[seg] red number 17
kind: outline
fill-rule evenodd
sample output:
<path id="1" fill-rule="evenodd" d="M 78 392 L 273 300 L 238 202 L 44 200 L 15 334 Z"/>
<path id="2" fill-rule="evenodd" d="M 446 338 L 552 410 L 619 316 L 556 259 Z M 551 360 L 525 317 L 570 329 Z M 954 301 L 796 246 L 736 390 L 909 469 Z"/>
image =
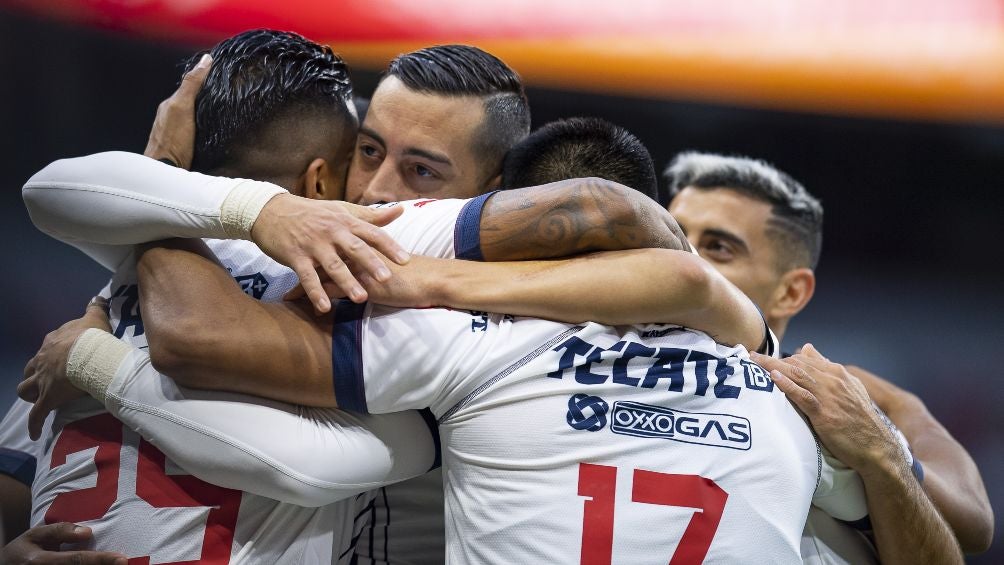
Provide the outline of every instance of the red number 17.
<path id="1" fill-rule="evenodd" d="M 696 475 L 667 474 L 635 469 L 633 475 L 632 502 L 695 508 L 699 510 L 692 517 L 670 561 L 670 565 L 702 564 L 718 527 L 728 495 L 713 480 Z M 613 533 L 617 468 L 580 462 L 579 471 L 578 495 L 592 498 L 584 502 L 583 530 L 580 565 L 608 565 L 612 562 Z"/>

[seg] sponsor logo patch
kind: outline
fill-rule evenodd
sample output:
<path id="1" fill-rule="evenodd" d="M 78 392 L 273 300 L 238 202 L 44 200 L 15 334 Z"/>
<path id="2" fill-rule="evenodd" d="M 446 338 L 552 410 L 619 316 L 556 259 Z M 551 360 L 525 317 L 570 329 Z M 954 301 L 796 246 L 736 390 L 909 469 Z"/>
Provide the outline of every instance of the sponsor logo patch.
<path id="1" fill-rule="evenodd" d="M 689 412 L 627 401 L 616 401 L 610 416 L 610 428 L 614 433 L 638 437 L 664 439 L 687 443 L 741 450 L 749 450 L 751 446 L 751 429 L 749 420 L 745 418 L 726 414 L 720 414 Z"/>
<path id="2" fill-rule="evenodd" d="M 607 422 L 608 404 L 602 398 L 583 394 L 575 394 L 568 400 L 568 410 L 566 414 L 566 421 L 573 429 L 594 432 L 603 428 Z"/>
<path id="3" fill-rule="evenodd" d="M 243 275 L 234 277 L 236 281 L 245 293 L 254 298 L 260 300 L 264 295 L 269 285 L 268 281 L 260 272 L 248 275 Z"/>
<path id="4" fill-rule="evenodd" d="M 768 372 L 757 364 L 743 360 L 741 363 L 743 367 L 746 388 L 753 390 L 772 392 L 774 388 L 774 384 L 770 377 Z"/>

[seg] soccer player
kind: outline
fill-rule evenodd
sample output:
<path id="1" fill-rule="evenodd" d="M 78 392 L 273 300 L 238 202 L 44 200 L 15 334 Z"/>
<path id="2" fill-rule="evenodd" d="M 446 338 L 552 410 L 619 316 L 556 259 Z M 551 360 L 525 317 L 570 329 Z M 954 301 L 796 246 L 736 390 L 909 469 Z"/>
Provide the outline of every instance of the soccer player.
<path id="1" fill-rule="evenodd" d="M 609 235 L 616 246 L 625 240 L 644 245 L 644 235 L 641 239 L 630 233 L 637 231 L 636 227 L 639 223 L 651 226 L 651 221 L 637 214 L 642 209 L 634 207 L 630 209 L 622 208 L 627 214 L 618 215 L 616 207 L 607 210 L 610 220 L 621 221 L 620 225 L 609 229 Z M 550 240 L 545 244 L 539 244 L 546 253 L 566 253 L 589 248 L 582 243 L 583 239 L 572 231 L 559 240 Z M 507 241 L 500 241 L 493 248 L 485 250 L 490 258 L 493 254 L 505 253 L 526 255 L 527 251 L 520 248 L 520 243 L 530 239 L 511 236 Z M 573 219 L 579 223 L 583 219 L 575 206 L 562 205 L 560 209 L 556 207 L 551 217 L 555 219 L 560 218 Z M 593 233 L 588 238 L 593 245 L 599 243 L 595 236 L 595 230 L 587 223 L 580 223 L 579 227 Z M 537 223 L 535 218 L 518 218 L 522 221 L 526 220 L 524 227 L 531 227 Z M 395 524 L 402 524 L 400 508 L 398 505 L 395 509 Z M 588 199 L 578 203 L 588 203 Z M 608 206 L 613 202 L 607 200 Z M 434 48 L 428 51 L 436 52 Z"/>
<path id="2" fill-rule="evenodd" d="M 684 153 L 677 156 L 665 171 L 673 198 L 669 207 L 700 254 L 756 302 L 771 326 L 781 338 L 789 322 L 811 300 L 815 287 L 814 269 L 820 253 L 822 207 L 798 182 L 762 161 L 702 153 Z M 903 431 L 914 450 L 914 456 L 923 466 L 923 486 L 953 529 L 964 551 L 970 552 L 986 551 L 992 534 L 993 515 L 978 470 L 967 453 L 927 411 L 919 399 L 866 372 L 852 367 L 847 370 L 860 378 L 879 407 Z M 806 553 L 820 552 L 819 559 L 861 561 L 859 538 L 826 521 L 825 517 L 813 515 L 810 524 L 822 541 L 805 538 Z M 922 548 L 924 542 L 938 539 L 925 528 L 899 520 L 907 528 L 895 539 L 877 539 L 883 562 L 892 560 L 888 552 L 896 553 L 905 548 Z M 832 366 L 843 382 L 855 382 L 837 365 Z M 901 514 L 915 518 L 920 514 L 910 509 Z M 910 533 L 918 536 L 920 541 L 911 541 Z"/>
<path id="3" fill-rule="evenodd" d="M 543 125 L 511 149 L 506 156 L 502 167 L 501 188 L 506 189 L 540 185 L 572 178 L 597 177 L 613 181 L 632 188 L 656 200 L 657 180 L 653 161 L 647 149 L 638 138 L 623 128 L 603 119 L 592 117 L 583 118 L 579 117 L 553 121 Z"/>
<path id="4" fill-rule="evenodd" d="M 341 497 L 361 493 L 347 502 L 308 509 L 216 486 L 177 473 L 174 463 L 90 402 L 77 402 L 60 411 L 35 487 L 35 522 L 82 521 L 91 524 L 98 547 L 169 560 L 198 558 L 227 560 L 234 556 L 261 563 L 303 560 L 346 561 L 351 558 L 352 539 L 362 525 L 356 516 L 367 507 L 373 482 L 353 486 L 350 479 L 339 485 Z M 296 194 L 313 198 L 341 198 L 357 124 L 351 105 L 351 89 L 345 65 L 328 49 L 293 34 L 260 30 L 241 34 L 214 47 L 215 61 L 197 103 L 194 167 L 204 171 L 262 178 L 288 187 Z M 348 436 L 359 450 L 372 452 L 370 462 L 377 468 L 384 465 L 385 480 L 392 481 L 421 473 L 431 467 L 436 456 L 422 447 L 435 445 L 422 417 L 414 412 L 401 419 L 374 421 L 333 413 L 317 413 L 312 416 L 331 425 L 348 425 L 356 431 Z M 216 240 L 209 243 L 244 290 L 256 299 L 277 300 L 298 281 L 292 272 L 265 259 L 254 245 Z M 109 289 L 114 333 L 137 346 L 145 346 L 146 336 L 138 307 L 134 272 L 128 266 L 129 258 L 119 253 L 100 256 L 105 265 L 118 270 Z M 94 467 L 71 454 L 99 445 Z M 386 453 L 406 447 L 411 441 L 417 444 L 413 457 L 390 458 Z M 286 528 L 264 527 L 281 518 Z M 94 489 L 80 489 L 80 481 L 95 483 Z M 400 432 L 401 428 L 420 432 L 418 438 Z M 261 413 L 285 408 L 266 405 Z M 392 254 L 398 247 L 390 244 L 385 250 Z M 379 435 L 393 432 L 386 442 Z"/>
<path id="5" fill-rule="evenodd" d="M 509 149 L 530 131 L 530 112 L 520 77 L 502 61 L 481 49 L 463 44 L 431 47 L 401 55 L 392 61 L 376 89 L 361 127 L 347 183 L 346 200 L 366 204 L 426 198 L 471 198 L 498 187 L 503 157 Z"/>
<path id="6" fill-rule="evenodd" d="M 346 200 L 362 204 L 401 201 L 417 198 L 472 198 L 498 186 L 502 160 L 507 151 L 530 131 L 530 110 L 519 75 L 501 60 L 480 49 L 462 44 L 430 47 L 401 55 L 391 62 L 373 95 L 361 127 L 347 183 Z M 442 561 L 442 476 L 438 469 L 422 477 L 380 489 L 367 532 L 363 532 L 357 551 L 359 565 L 371 563 L 438 563 Z"/>
<path id="7" fill-rule="evenodd" d="M 300 348 L 282 353 L 290 340 L 331 349 L 307 356 L 321 364 L 302 366 L 296 378 L 305 388 L 279 387 L 287 398 L 389 410 L 397 402 L 433 405 L 447 446 L 448 526 L 452 561 L 558 562 L 575 556 L 609 562 L 612 555 L 633 561 L 646 555 L 731 558 L 757 555 L 776 561 L 798 561 L 797 541 L 811 493 L 819 480 L 815 441 L 789 405 L 736 349 L 721 347 L 703 335 L 664 325 L 616 330 L 593 324 L 570 326 L 530 319 L 513 321 L 503 316 L 479 316 L 446 310 L 390 311 L 367 319 L 391 322 L 381 339 L 363 337 L 365 343 L 389 354 L 386 367 L 368 351 L 352 354 L 350 336 L 356 336 L 356 319 L 337 318 L 326 343 L 308 337 L 307 320 L 285 327 L 284 318 L 247 303 L 240 307 L 249 322 L 266 311 L 267 322 L 249 340 L 217 341 L 217 353 L 233 361 L 234 346 L 266 367 L 231 367 L 216 375 L 231 384 L 237 371 L 245 389 L 264 393 L 270 386 L 262 373 L 304 358 Z M 206 309 L 189 301 L 197 295 L 216 305 L 246 298 L 241 293 L 215 294 L 217 267 L 198 268 L 200 258 L 187 254 L 175 271 L 162 261 L 144 284 L 154 294 L 192 314 Z M 757 312 L 741 303 L 718 305 L 741 314 L 750 321 L 746 343 L 764 337 Z M 72 355 L 103 359 L 101 335 L 89 333 Z M 675 533 L 657 537 L 632 522 L 657 520 L 676 525 Z M 177 284 L 162 286 L 172 273 L 185 272 L 201 289 L 193 294 Z M 530 417 L 535 434 L 500 433 L 505 423 Z M 104 398 L 90 363 L 78 375 Z M 648 505 L 691 506 L 686 510 L 647 514 Z M 169 260 L 179 252 L 154 249 L 145 256 Z M 791 497 L 758 497 L 774 488 L 791 490 Z M 526 543 L 537 531 L 549 531 L 547 543 Z M 426 380 L 445 367 L 451 383 Z M 621 525 L 614 536 L 613 507 L 620 506 Z M 357 387 L 378 373 L 388 380 L 368 382 L 369 394 Z M 626 283 L 646 273 L 641 267 L 623 275 Z M 715 456 L 732 448 L 749 454 L 739 457 Z M 755 428 L 769 435 L 769 441 L 752 442 Z M 761 456 L 778 457 L 790 464 L 767 463 Z M 334 374 L 338 393 L 328 390 Z M 154 325 L 147 326 L 156 350 Z M 471 504 L 468 493 L 487 504 Z M 722 536 L 712 539 L 721 520 Z M 363 328 L 364 336 L 383 331 Z M 344 360 L 357 369 L 338 366 Z M 439 202 L 422 207 L 434 211 Z M 522 330 L 534 335 L 521 340 Z M 700 491 L 699 501 L 687 496 Z M 705 510 L 694 516 L 694 505 Z"/>

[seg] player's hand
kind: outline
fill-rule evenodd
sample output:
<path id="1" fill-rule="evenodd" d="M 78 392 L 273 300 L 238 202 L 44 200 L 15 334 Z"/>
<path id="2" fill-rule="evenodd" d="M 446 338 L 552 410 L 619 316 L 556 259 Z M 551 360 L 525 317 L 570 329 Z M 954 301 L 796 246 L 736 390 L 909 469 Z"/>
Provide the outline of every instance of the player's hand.
<path id="1" fill-rule="evenodd" d="M 899 463 L 906 465 L 905 455 L 896 438 L 874 407 L 863 385 L 841 365 L 827 360 L 810 344 L 806 344 L 798 354 L 783 360 L 752 353 L 753 360 L 770 371 L 773 381 L 808 418 L 822 442 L 833 455 L 850 467 L 864 475 L 884 464 Z"/>
<path id="2" fill-rule="evenodd" d="M 28 530 L 5 546 L 0 553 L 0 562 L 9 565 L 35 564 L 56 565 L 127 565 L 127 557 L 121 553 L 89 551 L 59 551 L 61 544 L 77 544 L 86 542 L 92 538 L 92 533 L 90 528 L 66 522 L 37 526 Z"/>
<path id="3" fill-rule="evenodd" d="M 77 338 L 90 327 L 110 331 L 108 316 L 101 305 L 93 305 L 88 307 L 83 317 L 68 322 L 46 336 L 40 349 L 24 368 L 24 379 L 18 386 L 18 396 L 34 405 L 29 413 L 29 435 L 34 441 L 40 437 L 43 425 L 48 413 L 68 402 L 87 394 L 76 387 L 66 379 L 66 366 L 70 351 Z"/>
<path id="4" fill-rule="evenodd" d="M 173 94 L 159 104 L 144 155 L 156 159 L 169 159 L 180 168 L 190 169 L 193 160 L 196 128 L 195 121 L 195 105 L 196 97 L 208 74 L 213 59 L 206 53 L 192 70 L 185 74 L 179 87 Z"/>
<path id="5" fill-rule="evenodd" d="M 379 281 L 360 269 L 353 262 L 347 262 L 347 266 L 367 292 L 369 301 L 382 305 L 403 308 L 428 308 L 438 305 L 433 303 L 435 294 L 434 289 L 438 273 L 437 264 L 448 260 L 431 258 L 418 255 L 413 255 L 406 265 L 398 265 L 380 255 L 385 265 L 390 271 L 392 276 L 384 281 Z M 320 273 L 320 281 L 326 295 L 332 298 L 345 298 L 348 294 L 330 279 L 325 273 Z M 298 285 L 284 296 L 284 300 L 299 300 L 307 294 L 302 285 Z"/>
<path id="6" fill-rule="evenodd" d="M 385 225 L 398 217 L 402 211 L 402 207 L 370 208 L 343 202 L 317 201 L 282 193 L 269 200 L 257 218 L 251 230 L 252 239 L 266 254 L 295 271 L 306 294 L 317 310 L 322 313 L 330 311 L 330 302 L 318 274 L 319 267 L 338 288 L 342 289 L 350 300 L 359 303 L 367 301 L 367 293 L 347 266 L 347 262 L 358 266 L 358 272 L 366 273 L 378 281 L 386 281 L 392 276 L 380 253 L 400 264 L 406 264 L 410 257 L 388 234 L 377 226 Z"/>

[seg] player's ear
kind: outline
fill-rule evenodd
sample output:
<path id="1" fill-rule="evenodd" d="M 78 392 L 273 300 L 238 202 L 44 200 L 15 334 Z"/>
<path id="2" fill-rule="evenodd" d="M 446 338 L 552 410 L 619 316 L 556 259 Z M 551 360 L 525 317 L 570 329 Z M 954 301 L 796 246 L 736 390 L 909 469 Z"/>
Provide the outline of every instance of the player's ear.
<path id="1" fill-rule="evenodd" d="M 814 273 L 811 269 L 802 267 L 790 270 L 782 276 L 772 298 L 768 311 L 763 313 L 769 319 L 787 319 L 795 315 L 805 307 L 813 296 L 815 288 L 815 280 Z"/>
<path id="2" fill-rule="evenodd" d="M 316 158 L 310 162 L 302 177 L 304 186 L 303 194 L 307 198 L 325 200 L 330 200 L 342 197 L 337 193 L 338 188 L 332 175 L 332 171 L 330 166 L 324 158 Z"/>

